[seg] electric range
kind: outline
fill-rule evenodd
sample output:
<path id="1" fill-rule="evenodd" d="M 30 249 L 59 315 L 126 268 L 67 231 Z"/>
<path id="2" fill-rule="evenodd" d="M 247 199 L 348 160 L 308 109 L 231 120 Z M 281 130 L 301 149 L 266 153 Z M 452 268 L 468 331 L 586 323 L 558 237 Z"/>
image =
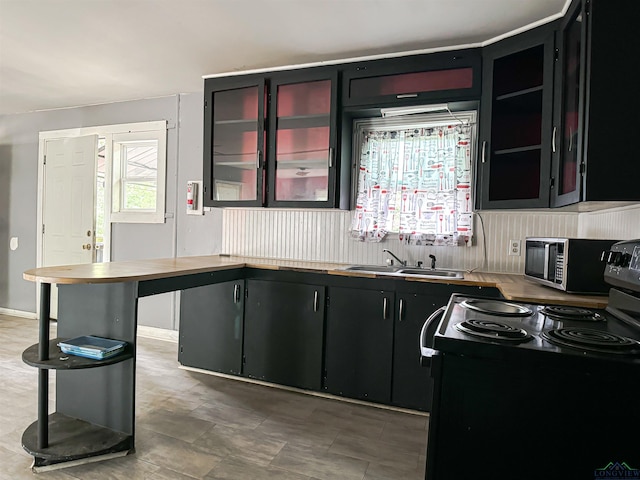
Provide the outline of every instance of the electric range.
<path id="1" fill-rule="evenodd" d="M 640 245 L 639 241 L 618 242 L 602 255 L 605 282 L 612 284 L 606 309 L 590 309 L 555 305 L 524 303 L 453 294 L 431 339 L 425 334 L 438 315 L 433 315 L 425 324 L 421 338 L 422 361 L 430 365 L 435 384 L 429 431 L 426 480 L 473 479 L 607 478 L 616 469 L 628 478 L 640 478 L 640 292 Z"/>

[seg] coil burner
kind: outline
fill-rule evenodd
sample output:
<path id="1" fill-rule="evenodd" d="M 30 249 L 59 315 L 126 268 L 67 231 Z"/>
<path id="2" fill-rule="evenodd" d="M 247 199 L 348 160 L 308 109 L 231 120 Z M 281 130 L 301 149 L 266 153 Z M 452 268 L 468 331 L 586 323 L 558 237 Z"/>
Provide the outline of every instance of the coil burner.
<path id="1" fill-rule="evenodd" d="M 526 330 L 509 325 L 505 323 L 492 320 L 481 320 L 471 319 L 456 324 L 455 328 L 460 331 L 467 334 L 499 341 L 515 342 L 518 343 L 529 341 L 533 338 Z"/>
<path id="2" fill-rule="evenodd" d="M 540 313 L 545 315 L 554 320 L 561 320 L 584 321 L 590 322 L 595 321 L 604 321 L 606 320 L 604 316 L 592 310 L 582 308 L 561 306 L 546 306 L 540 310 Z"/>
<path id="3" fill-rule="evenodd" d="M 636 355 L 640 354 L 640 342 L 632 339 L 608 332 L 584 328 L 561 328 L 547 331 L 542 333 L 542 337 L 546 340 L 555 345 L 573 348 L 600 353 L 609 353 L 625 355 Z"/>
<path id="4" fill-rule="evenodd" d="M 460 305 L 465 308 L 487 314 L 510 317 L 526 317 L 532 315 L 532 310 L 524 306 L 512 303 L 497 300 L 481 299 L 469 299 L 462 302 Z"/>

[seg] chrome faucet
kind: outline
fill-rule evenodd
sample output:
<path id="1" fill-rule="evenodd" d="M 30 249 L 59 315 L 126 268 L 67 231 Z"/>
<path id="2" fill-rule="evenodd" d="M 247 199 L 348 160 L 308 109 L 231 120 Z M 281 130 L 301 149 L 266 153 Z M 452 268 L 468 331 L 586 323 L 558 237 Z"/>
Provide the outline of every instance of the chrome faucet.
<path id="1" fill-rule="evenodd" d="M 436 267 L 436 259 L 435 255 L 431 254 L 430 253 L 429 257 L 431 260 L 431 268 L 433 271 Z"/>
<path id="2" fill-rule="evenodd" d="M 387 253 L 396 260 L 403 266 L 407 266 L 407 262 L 402 260 L 394 254 L 394 253 L 387 249 L 382 249 L 384 250 L 382 251 Z"/>

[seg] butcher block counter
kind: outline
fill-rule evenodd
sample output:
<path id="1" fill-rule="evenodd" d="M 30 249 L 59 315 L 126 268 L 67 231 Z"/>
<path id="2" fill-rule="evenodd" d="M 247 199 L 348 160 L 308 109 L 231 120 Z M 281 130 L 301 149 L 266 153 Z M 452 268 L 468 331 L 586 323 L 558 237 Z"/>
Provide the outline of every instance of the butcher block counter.
<path id="1" fill-rule="evenodd" d="M 246 268 L 294 271 L 365 278 L 390 277 L 383 275 L 345 270 L 346 264 L 218 255 L 127 261 L 37 268 L 26 271 L 23 276 L 26 280 L 59 284 L 91 284 L 129 282 L 134 281 L 141 282 Z M 394 277 L 400 281 L 455 284 L 497 288 L 506 299 L 514 301 L 576 306 L 590 308 L 605 308 L 607 304 L 607 295 L 597 296 L 570 294 L 532 282 L 520 275 L 516 274 L 475 272 L 464 274 L 464 279 L 445 279 L 406 277 Z"/>
<path id="2" fill-rule="evenodd" d="M 33 471 L 122 456 L 134 450 L 135 398 L 135 368 L 139 298 L 178 290 L 198 292 L 194 287 L 233 286 L 233 311 L 237 313 L 237 305 L 243 305 L 244 278 L 282 276 L 288 279 L 287 285 L 302 285 L 301 279 L 317 285 L 306 285 L 314 302 L 304 302 L 300 308 L 309 316 L 324 316 L 325 304 L 321 299 L 327 287 L 339 298 L 347 298 L 364 285 L 362 296 L 382 304 L 381 314 L 376 310 L 366 318 L 376 320 L 380 334 L 373 359 L 366 357 L 377 365 L 363 370 L 374 375 L 370 382 L 375 386 L 386 385 L 387 391 L 375 392 L 380 398 L 348 392 L 343 395 L 389 404 L 391 381 L 391 365 L 402 365 L 403 358 L 390 357 L 393 351 L 412 351 L 401 344 L 393 350 L 392 345 L 406 337 L 412 346 L 422 324 L 413 326 L 413 321 L 403 321 L 395 337 L 388 307 L 397 290 L 399 310 L 396 317 L 403 320 L 405 302 L 421 300 L 426 316 L 433 300 L 445 302 L 456 285 L 491 289 L 511 301 L 554 304 L 604 309 L 608 297 L 568 294 L 530 282 L 520 275 L 489 273 L 464 273 L 464 279 L 387 275 L 347 270 L 345 264 L 257 258 L 223 255 L 208 255 L 175 258 L 142 260 L 36 268 L 23 272 L 24 279 L 38 283 L 40 294 L 39 323 L 39 341 L 23 352 L 23 361 L 39 369 L 38 418 L 23 434 L 22 445 L 34 458 Z M 86 360 L 67 362 L 57 343 L 87 335 L 122 341 L 126 346 L 125 352 L 109 361 Z M 57 284 L 58 313 L 57 338 L 49 339 L 51 284 Z M 408 361 L 392 385 L 403 385 L 402 380 L 409 372 L 422 382 L 427 374 L 409 353 Z M 312 359 L 314 388 L 304 387 L 319 391 L 321 382 L 323 351 L 321 347 Z M 56 369 L 56 412 L 49 413 L 48 372 Z M 335 393 L 327 378 L 337 378 L 336 372 L 343 372 L 344 368 L 332 364 L 331 374 L 325 369 L 325 387 L 329 393 Z M 199 309 L 194 318 L 199 318 L 224 305 L 212 296 L 202 314 Z M 338 358 L 342 335 L 327 335 L 327 345 L 332 342 L 331 352 Z M 390 404 L 406 407 L 413 398 L 404 399 L 396 394 Z M 416 391 L 414 377 L 408 376 L 406 382 L 410 392 Z M 186 350 L 195 351 L 203 341 L 198 337 Z M 422 399 L 411 408 L 429 408 Z M 323 334 L 315 331 L 318 342 L 322 346 Z M 211 350 L 208 341 L 203 343 L 206 351 Z M 352 313 L 337 314 L 353 319 Z M 400 333 L 410 328 L 408 338 Z M 200 304 L 186 301 L 190 308 Z M 353 346 L 350 342 L 346 351 L 352 352 Z M 289 301 L 280 297 L 280 305 Z M 291 365 L 300 366 L 300 358 Z M 311 326 L 324 324 L 310 321 Z M 252 329 L 245 325 L 245 334 Z M 340 303 L 337 299 L 331 308 Z"/>

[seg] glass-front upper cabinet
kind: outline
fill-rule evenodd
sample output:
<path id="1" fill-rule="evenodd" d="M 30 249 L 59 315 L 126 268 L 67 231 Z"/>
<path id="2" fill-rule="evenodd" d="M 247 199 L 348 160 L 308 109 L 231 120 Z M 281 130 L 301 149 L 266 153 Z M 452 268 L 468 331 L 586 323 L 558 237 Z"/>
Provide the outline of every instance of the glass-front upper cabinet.
<path id="1" fill-rule="evenodd" d="M 581 202 L 640 202 L 637 171 L 638 158 L 636 142 L 623 133 L 636 124 L 638 108 L 636 62 L 632 61 L 629 52 L 638 44 L 637 19 L 640 14 L 640 2 L 624 0 L 573 0 L 557 32 L 558 55 L 554 88 L 554 111 L 555 151 L 553 156 L 551 206 L 558 207 Z"/>
<path id="2" fill-rule="evenodd" d="M 268 204 L 272 206 L 282 206 L 333 207 L 335 199 L 336 157 L 336 120 L 337 72 L 333 72 L 307 74 L 303 76 L 292 74 L 273 78 L 271 82 L 269 149 L 269 169 Z"/>
<path id="3" fill-rule="evenodd" d="M 557 35 L 559 68 L 556 75 L 555 91 L 560 93 L 556 100 L 553 136 L 554 156 L 555 161 L 552 206 L 572 204 L 580 200 L 580 186 L 584 109 L 583 101 L 585 80 L 584 51 L 583 45 L 586 41 L 586 21 L 583 2 L 574 2 L 572 8 L 567 14 Z"/>
<path id="4" fill-rule="evenodd" d="M 337 69 L 318 68 L 301 71 L 274 72 L 269 74 L 205 79 L 204 131 L 204 205 L 213 207 L 242 206 L 334 208 L 338 203 L 337 181 L 349 182 L 348 175 L 339 174 L 339 153 L 337 149 Z"/>
<path id="5" fill-rule="evenodd" d="M 441 52 L 359 62 L 348 65 L 345 69 L 342 81 L 342 102 L 344 106 L 351 107 L 371 106 L 376 107 L 384 106 L 388 107 L 427 103 L 478 100 L 481 90 L 481 58 L 480 49 L 466 49 L 453 52 Z"/>
<path id="6" fill-rule="evenodd" d="M 264 156 L 265 144 L 266 87 L 264 79 L 241 81 L 235 80 L 228 84 L 217 82 L 205 82 L 204 155 L 204 202 L 206 206 L 263 205 Z"/>
<path id="7" fill-rule="evenodd" d="M 549 24 L 491 45 L 484 50 L 483 92 L 480 127 L 481 132 L 479 172 L 480 176 L 480 193 L 477 204 L 481 209 L 502 208 L 532 208 L 547 207 L 549 203 L 552 111 L 554 44 L 554 24 Z"/>

